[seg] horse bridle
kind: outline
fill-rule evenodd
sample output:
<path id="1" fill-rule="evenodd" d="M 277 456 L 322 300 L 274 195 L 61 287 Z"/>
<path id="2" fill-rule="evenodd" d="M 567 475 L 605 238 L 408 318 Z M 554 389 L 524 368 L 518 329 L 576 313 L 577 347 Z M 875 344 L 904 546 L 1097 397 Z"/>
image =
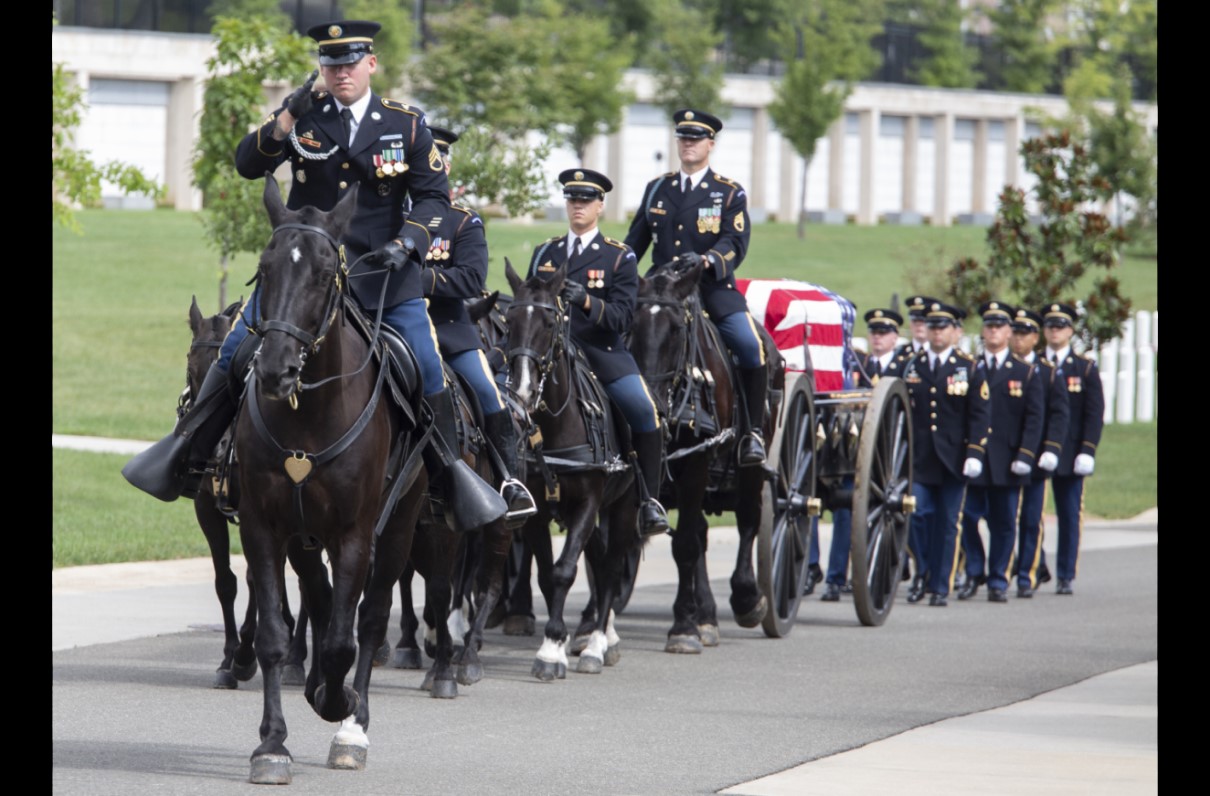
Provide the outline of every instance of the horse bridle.
<path id="1" fill-rule="evenodd" d="M 673 359 L 671 369 L 656 373 L 642 375 L 654 391 L 656 385 L 663 382 L 669 382 L 666 401 L 670 420 L 674 417 L 672 402 L 679 385 L 688 374 L 691 366 L 692 354 L 695 338 L 693 327 L 693 311 L 681 302 L 665 298 L 645 296 L 638 296 L 636 300 L 636 308 L 646 305 L 684 312 L 685 333 L 679 354 Z"/>
<path id="2" fill-rule="evenodd" d="M 339 299 L 344 290 L 345 266 L 345 254 L 343 246 L 326 230 L 316 226 L 298 223 L 285 223 L 274 228 L 270 238 L 285 230 L 294 229 L 319 235 L 329 243 L 338 256 L 339 263 L 334 280 L 334 289 L 329 290 L 327 306 L 324 313 L 324 319 L 317 333 L 313 334 L 285 321 L 272 320 L 262 321 L 257 325 L 249 325 L 249 329 L 263 337 L 264 333 L 272 331 L 280 331 L 296 339 L 305 346 L 307 352 L 314 352 L 326 336 L 335 318 Z M 257 278 L 263 281 L 263 269 L 258 269 Z"/>
<path id="3" fill-rule="evenodd" d="M 509 307 L 509 313 L 515 308 L 521 309 L 530 308 L 554 312 L 556 320 L 553 345 L 544 352 L 525 346 L 509 349 L 508 353 L 509 371 L 512 372 L 512 361 L 522 357 L 530 359 L 537 367 L 539 378 L 536 393 L 539 397 L 537 409 L 550 411 L 542 398 L 548 376 L 557 384 L 556 364 L 563 351 L 567 349 L 570 330 L 569 318 L 562 308 L 560 299 L 556 299 L 556 304 L 537 301 L 513 301 Z M 569 390 L 563 406 L 550 414 L 558 416 L 565 410 L 570 399 L 571 391 Z"/>

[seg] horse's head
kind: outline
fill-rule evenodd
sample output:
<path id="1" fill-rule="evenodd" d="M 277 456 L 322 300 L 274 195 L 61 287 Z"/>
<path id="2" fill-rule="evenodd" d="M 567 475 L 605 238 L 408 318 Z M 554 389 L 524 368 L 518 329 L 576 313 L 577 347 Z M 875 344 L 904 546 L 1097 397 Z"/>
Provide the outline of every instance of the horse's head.
<path id="1" fill-rule="evenodd" d="M 282 202 L 279 186 L 271 174 L 266 174 L 264 201 L 273 230 L 268 244 L 262 253 L 256 278 L 259 283 L 259 317 L 254 330 L 264 339 L 254 365 L 262 396 L 272 399 L 287 399 L 296 392 L 306 358 L 318 349 L 336 314 L 344 287 L 346 265 L 340 240 L 356 208 L 357 184 L 353 185 L 331 211 L 323 212 L 311 206 L 289 211 Z"/>
<path id="2" fill-rule="evenodd" d="M 536 275 L 523 281 L 506 258 L 506 276 L 514 295 L 506 313 L 509 343 L 506 354 L 512 387 L 525 408 L 531 414 L 538 408 L 547 378 L 556 366 L 566 347 L 569 321 L 559 296 L 567 272 L 563 266 L 545 278 Z"/>
<path id="3" fill-rule="evenodd" d="M 191 396 L 196 398 L 209 368 L 218 357 L 222 343 L 232 325 L 234 312 L 226 312 L 207 317 L 202 314 L 194 295 L 189 312 L 189 323 L 192 335 L 192 339 L 187 358 L 187 385 Z"/>
<path id="4" fill-rule="evenodd" d="M 480 296 L 473 298 L 469 298 L 464 301 L 469 317 L 472 322 L 477 324 L 489 315 L 495 306 L 500 295 L 498 290 L 492 292 L 486 296 Z"/>
<path id="5" fill-rule="evenodd" d="M 629 347 L 639 369 L 651 390 L 661 413 L 666 414 L 676 381 L 686 365 L 692 308 L 691 299 L 696 295 L 702 270 L 699 264 L 683 272 L 677 272 L 669 267 L 660 268 L 649 278 L 640 278 L 635 313 L 629 337 Z"/>

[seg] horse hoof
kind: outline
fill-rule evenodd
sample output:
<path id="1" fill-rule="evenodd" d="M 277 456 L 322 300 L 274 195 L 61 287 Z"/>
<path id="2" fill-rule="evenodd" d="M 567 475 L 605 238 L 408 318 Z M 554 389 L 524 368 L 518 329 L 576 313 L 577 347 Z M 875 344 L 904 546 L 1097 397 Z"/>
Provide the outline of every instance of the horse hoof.
<path id="1" fill-rule="evenodd" d="M 366 764 L 368 749 L 361 746 L 336 743 L 332 743 L 327 763 L 328 768 L 343 770 L 363 770 Z"/>
<path id="2" fill-rule="evenodd" d="M 483 669 L 481 663 L 476 663 L 460 665 L 456 669 L 456 679 L 459 684 L 467 686 L 473 685 L 483 679 Z"/>
<path id="3" fill-rule="evenodd" d="M 535 660 L 531 670 L 531 674 L 538 679 L 547 682 L 557 679 L 566 679 L 566 665 L 561 663 L 552 662 L 539 660 Z"/>
<path id="4" fill-rule="evenodd" d="M 615 666 L 620 660 L 620 650 L 619 645 L 613 645 L 608 647 L 607 648 L 604 657 L 604 666 Z"/>
<path id="5" fill-rule="evenodd" d="M 533 636 L 535 633 L 535 618 L 531 616 L 512 615 L 507 617 L 504 621 L 503 631 L 505 635 L 514 636 Z"/>
<path id="6" fill-rule="evenodd" d="M 580 655 L 576 670 L 578 673 L 593 674 L 600 674 L 603 670 L 603 660 L 590 655 Z"/>
<path id="7" fill-rule="evenodd" d="M 391 661 L 392 649 L 388 641 L 384 641 L 382 645 L 375 651 L 372 661 L 372 667 L 380 667 Z"/>
<path id="8" fill-rule="evenodd" d="M 576 635 L 569 648 L 568 653 L 579 656 L 588 645 L 592 634 Z"/>
<path id="9" fill-rule="evenodd" d="M 218 668 L 215 673 L 215 677 L 211 687 L 215 689 L 233 690 L 238 688 L 238 682 L 230 669 Z"/>
<path id="10" fill-rule="evenodd" d="M 258 663 L 254 656 L 247 664 L 241 664 L 237 661 L 233 661 L 231 668 L 231 673 L 234 678 L 241 682 L 246 682 L 252 679 L 258 671 Z"/>
<path id="11" fill-rule="evenodd" d="M 720 641 L 719 629 L 717 625 L 699 625 L 698 629 L 703 647 L 715 647 L 719 645 Z"/>
<path id="12" fill-rule="evenodd" d="M 306 682 L 306 674 L 304 668 L 298 664 L 285 664 L 282 669 L 281 681 L 283 685 L 296 686 L 304 686 Z"/>
<path id="13" fill-rule="evenodd" d="M 423 663 L 421 653 L 418 648 L 396 648 L 394 651 L 393 664 L 394 668 L 417 670 L 423 668 Z"/>
<path id="14" fill-rule="evenodd" d="M 750 628 L 755 627 L 761 623 L 767 612 L 768 608 L 768 600 L 762 595 L 756 607 L 746 613 L 736 617 L 736 621 L 739 626 L 746 628 Z"/>
<path id="15" fill-rule="evenodd" d="M 458 693 L 457 681 L 453 680 L 447 680 L 443 679 L 434 681 L 431 688 L 431 697 L 441 699 L 453 699 L 457 697 Z"/>
<path id="16" fill-rule="evenodd" d="M 668 637 L 665 648 L 665 652 L 679 654 L 701 654 L 703 647 L 703 643 L 696 636 L 688 635 L 674 635 Z"/>
<path id="17" fill-rule="evenodd" d="M 290 768 L 291 760 L 290 755 L 260 755 L 252 758 L 249 782 L 253 784 L 288 785 L 292 780 Z"/>

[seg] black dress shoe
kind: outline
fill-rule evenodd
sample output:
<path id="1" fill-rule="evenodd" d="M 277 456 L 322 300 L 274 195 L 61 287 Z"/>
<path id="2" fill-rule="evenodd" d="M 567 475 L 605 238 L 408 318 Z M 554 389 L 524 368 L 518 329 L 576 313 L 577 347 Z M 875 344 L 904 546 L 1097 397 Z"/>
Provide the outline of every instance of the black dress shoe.
<path id="1" fill-rule="evenodd" d="M 808 596 L 814 593 L 817 584 L 824 580 L 824 573 L 817 563 L 809 566 L 803 591 L 803 596 Z"/>
<path id="2" fill-rule="evenodd" d="M 1039 569 L 1037 580 L 1039 585 L 1047 583 L 1052 579 L 1051 575 L 1047 567 L 1044 566 Z"/>
<path id="3" fill-rule="evenodd" d="M 978 578 L 974 577 L 968 577 L 966 582 L 958 592 L 958 599 L 962 601 L 968 600 L 977 594 L 980 584 Z"/>
<path id="4" fill-rule="evenodd" d="M 948 605 L 947 599 L 944 595 L 934 594 L 930 596 L 929 605 L 932 606 L 944 607 Z"/>
<path id="5" fill-rule="evenodd" d="M 993 588 L 989 588 L 988 593 L 988 602 L 997 602 L 1002 603 L 1007 602 L 1006 593 L 1004 589 Z"/>
<path id="6" fill-rule="evenodd" d="M 1073 593 L 1071 581 L 1063 579 L 1059 579 L 1057 588 L 1056 589 L 1056 594 L 1065 595 L 1072 595 Z"/>
<path id="7" fill-rule="evenodd" d="M 852 594 L 853 590 L 852 581 L 846 581 L 840 588 L 841 594 Z"/>
<path id="8" fill-rule="evenodd" d="M 1022 585 L 1018 586 L 1016 597 L 1021 598 L 1031 598 L 1034 594 L 1034 589 L 1028 586 Z"/>
<path id="9" fill-rule="evenodd" d="M 840 599 L 840 588 L 837 584 L 831 583 L 826 584 L 826 591 L 821 597 L 821 601 L 830 602 L 838 602 Z"/>
<path id="10" fill-rule="evenodd" d="M 921 600 L 924 595 L 924 579 L 920 576 L 916 576 L 913 580 L 912 584 L 908 591 L 907 600 L 910 603 L 915 603 Z"/>

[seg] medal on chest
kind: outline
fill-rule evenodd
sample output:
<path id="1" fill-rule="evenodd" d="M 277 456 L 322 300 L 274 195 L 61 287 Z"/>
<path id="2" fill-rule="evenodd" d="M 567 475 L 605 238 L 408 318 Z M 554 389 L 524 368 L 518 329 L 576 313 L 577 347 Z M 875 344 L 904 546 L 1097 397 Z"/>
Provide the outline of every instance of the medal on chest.
<path id="1" fill-rule="evenodd" d="M 698 208 L 697 231 L 702 234 L 718 234 L 721 230 L 721 220 L 722 210 L 721 205 L 716 205 L 710 208 Z"/>
<path id="2" fill-rule="evenodd" d="M 964 396 L 969 392 L 968 372 L 965 366 L 957 369 L 953 375 L 947 377 L 947 395 Z"/>
<path id="3" fill-rule="evenodd" d="M 587 272 L 587 288 L 604 288 L 605 284 L 604 276 L 606 272 L 602 269 L 589 269 Z"/>
<path id="4" fill-rule="evenodd" d="M 380 178 L 401 175 L 407 171 L 409 167 L 405 160 L 405 154 L 402 146 L 382 150 L 380 154 L 373 155 L 373 159 L 376 169 L 375 174 Z"/>

